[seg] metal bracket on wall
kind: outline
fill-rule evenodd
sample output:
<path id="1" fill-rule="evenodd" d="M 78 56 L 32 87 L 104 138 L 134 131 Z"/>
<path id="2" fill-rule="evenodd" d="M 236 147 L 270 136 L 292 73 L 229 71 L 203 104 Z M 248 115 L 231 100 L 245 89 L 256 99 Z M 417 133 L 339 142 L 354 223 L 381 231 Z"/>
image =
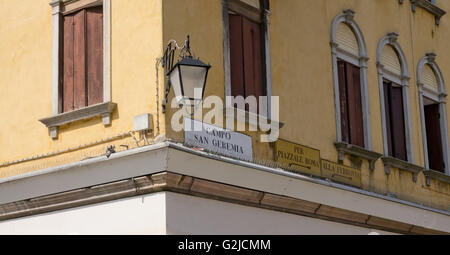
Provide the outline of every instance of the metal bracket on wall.
<path id="1" fill-rule="evenodd" d="M 163 56 L 161 59 L 161 64 L 164 69 L 166 78 L 165 92 L 163 101 L 162 102 L 162 112 L 165 113 L 166 111 L 166 106 L 168 102 L 168 97 L 170 90 L 170 85 L 171 87 L 170 81 L 168 76 L 170 72 L 174 68 L 175 53 L 177 49 L 180 50 L 180 57 L 191 56 L 192 56 L 192 53 L 190 47 L 190 36 L 188 35 L 184 45 L 180 47 L 175 40 L 170 40 L 167 46 Z"/>

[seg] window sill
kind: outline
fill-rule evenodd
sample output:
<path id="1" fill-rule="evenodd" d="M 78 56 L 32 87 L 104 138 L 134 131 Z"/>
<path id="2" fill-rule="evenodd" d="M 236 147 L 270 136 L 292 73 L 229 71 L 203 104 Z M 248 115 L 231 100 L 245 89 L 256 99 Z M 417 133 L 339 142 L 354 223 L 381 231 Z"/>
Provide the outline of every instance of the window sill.
<path id="1" fill-rule="evenodd" d="M 102 121 L 104 125 L 111 125 L 111 115 L 116 108 L 118 104 L 110 102 L 106 102 L 90 106 L 80 109 L 56 115 L 51 117 L 40 119 L 39 121 L 45 125 L 49 130 L 50 136 L 55 140 L 58 136 L 58 128 L 61 126 L 78 121 L 83 120 L 89 119 L 93 117 L 100 116 L 102 117 Z"/>
<path id="2" fill-rule="evenodd" d="M 424 9 L 436 17 L 435 18 L 436 25 L 439 25 L 441 17 L 447 13 L 442 9 L 440 8 L 436 5 L 426 0 L 410 0 L 413 13 L 414 11 L 415 13 L 417 6 L 418 6 Z M 404 0 L 400 0 L 400 3 L 404 2 L 402 1 Z"/>
<path id="3" fill-rule="evenodd" d="M 402 170 L 410 172 L 413 174 L 413 181 L 417 183 L 417 177 L 420 172 L 424 170 L 424 168 L 396 158 L 390 157 L 382 157 L 383 162 L 385 167 L 385 171 L 388 176 L 391 172 L 391 167 L 397 168 L 400 170 Z"/>
<path id="4" fill-rule="evenodd" d="M 382 156 L 382 154 L 368 150 L 364 148 L 354 145 L 349 144 L 344 142 L 337 142 L 336 141 L 335 146 L 338 151 L 339 155 L 338 157 L 339 161 L 343 161 L 344 159 L 345 154 L 346 154 L 368 160 L 370 169 L 374 170 L 375 166 L 375 162 Z"/>
<path id="5" fill-rule="evenodd" d="M 263 115 L 257 114 L 240 109 L 232 107 L 227 107 L 223 109 L 223 111 L 227 119 L 233 117 L 227 113 L 231 110 L 233 112 L 234 120 L 238 121 L 239 120 L 243 120 L 241 119 L 245 118 L 245 123 L 252 125 L 253 128 L 257 128 L 258 124 L 258 120 L 260 120 L 264 123 L 268 123 L 272 126 L 279 127 L 280 130 L 285 124 L 282 122 L 272 120 Z M 257 126 L 255 126 L 251 124 L 255 124 L 256 122 Z"/>
<path id="6" fill-rule="evenodd" d="M 446 174 L 432 170 L 424 170 L 423 173 L 426 179 L 426 185 L 429 186 L 430 186 L 431 182 L 431 179 L 440 181 L 445 183 L 450 184 L 450 176 Z"/>

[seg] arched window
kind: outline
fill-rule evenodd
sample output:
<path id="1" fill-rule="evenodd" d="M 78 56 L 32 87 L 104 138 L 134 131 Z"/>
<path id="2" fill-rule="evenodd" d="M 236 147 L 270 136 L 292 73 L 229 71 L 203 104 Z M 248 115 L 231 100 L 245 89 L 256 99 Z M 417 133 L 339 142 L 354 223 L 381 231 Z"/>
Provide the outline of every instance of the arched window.
<path id="1" fill-rule="evenodd" d="M 419 101 L 421 114 L 423 143 L 424 147 L 424 156 L 426 169 L 434 170 L 444 173 L 449 174 L 448 134 L 448 130 L 446 112 L 446 95 L 444 81 L 439 68 L 435 61 L 436 55 L 431 52 L 419 61 L 418 70 Z"/>
<path id="2" fill-rule="evenodd" d="M 368 60 L 365 42 L 361 31 L 354 19 L 355 12 L 351 10 L 345 10 L 333 20 L 331 31 L 332 60 L 335 97 L 335 106 L 337 134 L 337 140 L 336 147 L 339 152 L 339 159 L 341 162 L 344 158 L 344 153 L 355 155 L 369 160 L 371 169 L 374 167 L 374 162 L 379 156 L 372 152 L 370 121 L 367 73 L 367 62 Z"/>
<path id="3" fill-rule="evenodd" d="M 384 153 L 385 157 L 391 157 L 412 163 L 414 163 L 414 155 L 412 145 L 411 118 L 409 98 L 409 74 L 408 67 L 405 56 L 397 40 L 399 35 L 395 33 L 389 33 L 379 41 L 377 52 L 377 61 L 381 111 L 381 115 L 383 130 Z"/>

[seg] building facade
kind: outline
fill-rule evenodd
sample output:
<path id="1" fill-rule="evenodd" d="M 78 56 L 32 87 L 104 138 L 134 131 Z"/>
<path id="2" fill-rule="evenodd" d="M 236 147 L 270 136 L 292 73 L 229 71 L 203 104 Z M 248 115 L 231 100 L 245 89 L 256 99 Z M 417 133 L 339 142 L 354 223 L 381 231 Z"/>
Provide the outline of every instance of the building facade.
<path id="1" fill-rule="evenodd" d="M 0 110 L 0 234 L 361 234 L 450 234 L 450 156 L 447 99 L 450 59 L 447 46 L 450 39 L 450 2 L 441 0 L 281 0 L 52 0 L 0 1 L 0 75 L 1 79 Z M 168 44 L 176 50 L 175 63 L 180 51 L 211 64 L 204 89 L 202 115 L 186 114 L 173 99 L 178 91 L 175 82 L 169 83 L 170 61 L 164 57 Z M 193 134 L 176 126 L 186 127 L 191 118 L 211 128 Z M 226 98 L 256 97 L 254 106 L 238 106 Z M 188 34 L 191 48 L 182 47 Z M 185 93 L 189 82 L 184 79 Z"/>

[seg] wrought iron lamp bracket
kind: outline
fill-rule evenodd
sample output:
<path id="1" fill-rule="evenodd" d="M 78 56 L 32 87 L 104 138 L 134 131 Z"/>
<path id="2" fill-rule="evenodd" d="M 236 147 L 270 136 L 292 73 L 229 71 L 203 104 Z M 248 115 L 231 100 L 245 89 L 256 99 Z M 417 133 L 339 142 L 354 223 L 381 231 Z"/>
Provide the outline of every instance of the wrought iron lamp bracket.
<path id="1" fill-rule="evenodd" d="M 162 112 L 165 113 L 166 111 L 166 106 L 168 102 L 168 97 L 170 90 L 170 80 L 168 77 L 174 66 L 174 63 L 176 50 L 180 50 L 179 58 L 193 58 L 192 52 L 190 48 L 190 36 L 188 35 L 186 40 L 183 46 L 179 46 L 175 40 L 170 40 L 167 46 L 163 56 L 161 59 L 161 64 L 164 69 L 165 74 L 167 79 L 166 80 L 165 92 L 164 97 L 162 104 Z"/>

